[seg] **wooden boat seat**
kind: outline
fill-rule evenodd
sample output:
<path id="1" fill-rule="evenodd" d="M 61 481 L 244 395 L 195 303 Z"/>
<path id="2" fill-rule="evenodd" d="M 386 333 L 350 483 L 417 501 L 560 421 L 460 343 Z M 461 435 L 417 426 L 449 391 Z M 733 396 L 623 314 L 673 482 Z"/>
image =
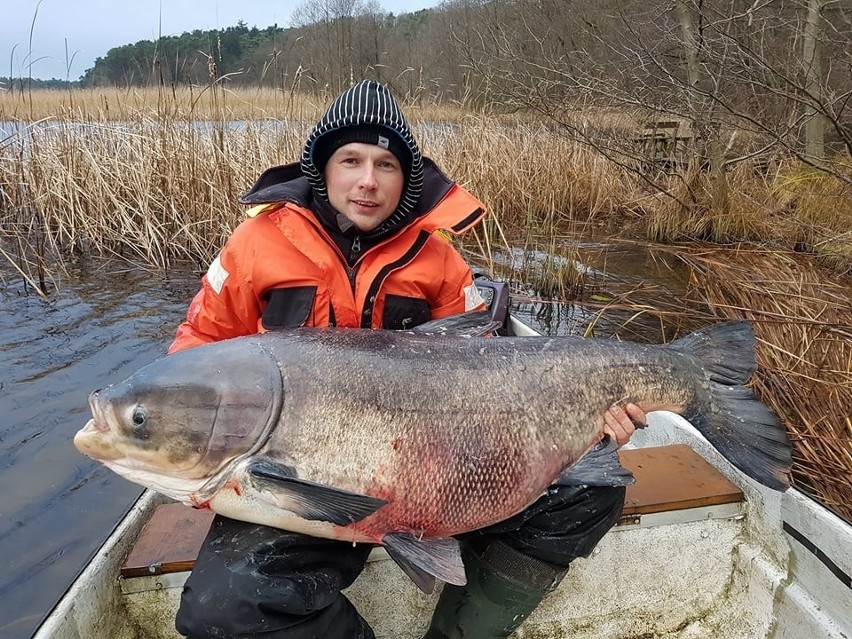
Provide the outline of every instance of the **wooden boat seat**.
<path id="1" fill-rule="evenodd" d="M 619 526 L 636 526 L 641 524 L 643 518 L 685 510 L 693 514 L 691 520 L 702 519 L 712 516 L 712 509 L 726 512 L 730 516 L 738 512 L 738 506 L 743 500 L 743 492 L 687 445 L 671 445 L 651 448 L 622 449 L 619 453 L 623 465 L 632 471 L 637 482 L 628 487 L 624 510 Z M 176 502 L 159 506 L 144 528 L 121 568 L 121 575 L 126 578 L 188 571 L 192 569 L 196 557 L 213 517 L 210 511 L 192 509 Z M 682 517 L 662 518 L 656 520 L 656 525 L 690 520 Z M 730 505 L 737 505 L 736 510 L 731 510 Z M 728 510 L 719 508 L 727 504 Z"/>

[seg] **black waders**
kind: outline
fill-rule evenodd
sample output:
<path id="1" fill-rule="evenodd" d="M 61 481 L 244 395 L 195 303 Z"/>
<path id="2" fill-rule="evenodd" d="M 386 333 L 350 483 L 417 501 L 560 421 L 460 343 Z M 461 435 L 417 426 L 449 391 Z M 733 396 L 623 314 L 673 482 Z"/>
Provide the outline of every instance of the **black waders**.
<path id="1" fill-rule="evenodd" d="M 496 540 L 486 547 L 481 554 L 466 545 L 462 552 L 468 580 L 465 586 L 445 585 L 435 610 L 429 630 L 423 639 L 502 639 L 508 637 L 561 581 L 567 570 L 525 555 Z"/>
<path id="2" fill-rule="evenodd" d="M 445 585 L 433 616 L 431 625 L 424 639 L 505 639 L 525 620 L 547 595 L 558 586 L 574 559 L 588 555 L 621 515 L 625 493 L 624 487 L 552 486 L 541 498 L 526 510 L 503 522 L 462 536 L 462 552 L 468 583 L 464 587 Z"/>

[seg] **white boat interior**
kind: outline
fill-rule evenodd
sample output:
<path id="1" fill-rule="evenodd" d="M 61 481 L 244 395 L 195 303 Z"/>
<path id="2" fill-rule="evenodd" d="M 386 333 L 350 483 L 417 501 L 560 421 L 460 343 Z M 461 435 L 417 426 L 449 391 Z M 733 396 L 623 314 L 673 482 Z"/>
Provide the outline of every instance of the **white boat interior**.
<path id="1" fill-rule="evenodd" d="M 687 422 L 671 414 L 656 414 L 649 417 L 649 428 L 633 437 L 639 447 L 656 447 L 684 443 L 699 451 L 743 490 L 743 501 L 629 516 L 606 536 L 590 557 L 576 561 L 564 582 L 516 632 L 518 639 L 682 638 L 719 637 L 730 639 L 852 639 L 852 527 L 793 488 L 782 495 L 763 489 L 741 475 L 707 445 Z M 161 566 L 151 563 L 145 576 L 121 577 L 121 568 L 150 516 L 165 500 L 147 490 L 35 636 L 39 639 L 89 639 L 95 637 L 122 639 L 157 639 L 178 636 L 173 627 L 174 614 L 188 570 L 157 574 Z M 366 569 L 347 594 L 372 625 L 379 639 L 414 639 L 423 635 L 437 595 L 423 595 L 381 549 L 375 550 Z M 196 511 L 173 503 L 171 519 L 174 542 L 165 548 L 177 548 L 191 534 L 197 549 L 207 525 L 190 526 Z"/>
<path id="2" fill-rule="evenodd" d="M 519 639 L 692 639 L 712 637 L 731 639 L 852 639 L 852 526 L 793 488 L 782 494 L 765 489 L 739 472 L 717 453 L 688 422 L 668 412 L 649 415 L 649 427 L 637 433 L 622 458 L 638 477 L 628 496 L 625 516 L 588 558 L 577 560 L 564 580 L 513 636 Z M 172 625 L 182 587 L 209 520 L 209 514 L 173 504 L 147 490 L 36 634 L 36 639 L 158 639 L 178 637 Z M 381 639 L 418 639 L 425 632 L 437 595 L 423 595 L 380 548 L 375 550 L 365 571 L 347 593 Z M 156 510 L 166 522 L 157 534 L 160 555 L 134 563 L 127 555 L 143 553 L 140 534 Z M 675 465 L 668 472 L 646 475 L 645 471 L 658 464 Z M 693 470 L 703 464 L 709 471 L 694 475 Z M 654 506 L 659 494 L 668 495 Z"/>

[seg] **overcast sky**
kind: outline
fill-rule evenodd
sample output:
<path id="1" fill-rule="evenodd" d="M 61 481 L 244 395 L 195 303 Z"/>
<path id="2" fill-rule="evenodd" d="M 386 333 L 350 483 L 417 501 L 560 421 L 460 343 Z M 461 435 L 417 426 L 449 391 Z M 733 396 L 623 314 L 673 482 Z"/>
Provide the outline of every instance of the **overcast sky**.
<path id="1" fill-rule="evenodd" d="M 0 76 L 27 77 L 30 73 L 35 78 L 77 79 L 112 47 L 165 35 L 177 35 L 185 31 L 214 29 L 235 26 L 240 19 L 250 27 L 262 28 L 275 24 L 288 28 L 293 9 L 304 4 L 303 0 L 41 0 L 0 0 Z M 439 4 L 439 0 L 379 0 L 379 5 L 396 14 L 411 12 Z M 30 48 L 30 32 L 35 17 L 35 22 Z"/>

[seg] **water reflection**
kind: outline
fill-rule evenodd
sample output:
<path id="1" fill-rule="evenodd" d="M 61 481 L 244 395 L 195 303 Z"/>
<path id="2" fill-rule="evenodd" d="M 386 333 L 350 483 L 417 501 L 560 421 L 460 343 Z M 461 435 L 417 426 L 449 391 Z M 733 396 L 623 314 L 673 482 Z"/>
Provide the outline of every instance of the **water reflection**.
<path id="1" fill-rule="evenodd" d="M 557 254 L 517 249 L 508 254 L 496 254 L 495 263 L 532 276 L 528 278 L 535 282 L 537 272 L 546 264 L 548 268 L 570 268 L 583 275 L 583 289 L 576 300 L 564 301 L 546 299 L 547 293 L 528 285 L 516 284 L 513 311 L 517 316 L 547 335 L 582 335 L 613 338 L 650 343 L 664 343 L 713 320 L 706 313 L 706 308 L 700 301 L 687 305 L 685 300 L 689 277 L 688 270 L 670 248 L 642 243 L 608 240 L 594 241 L 566 238 L 556 246 Z"/>
<path id="2" fill-rule="evenodd" d="M 144 271 L 106 265 L 75 268 L 45 300 L 28 290 L 7 263 L 0 261 L 0 431 L 0 534 L 5 566 L 0 578 L 0 636 L 7 638 L 28 637 L 137 496 L 140 489 L 76 452 L 72 444 L 73 435 L 88 419 L 87 395 L 92 390 L 123 378 L 141 366 L 162 355 L 198 283 L 196 274 L 184 273 L 165 278 Z"/>
<path id="3" fill-rule="evenodd" d="M 46 118 L 35 122 L 23 121 L 0 120 L 0 145 L 14 141 L 24 141 L 32 132 L 49 133 L 53 132 L 65 134 L 69 132 L 94 136 L 107 134 L 112 138 L 117 132 L 126 135 L 143 133 L 159 126 L 156 118 L 130 121 L 115 120 L 92 122 L 80 122 L 68 121 L 51 118 Z M 295 121 L 268 119 L 236 120 L 225 121 L 183 120 L 168 118 L 169 127 L 179 127 L 187 126 L 200 133 L 209 133 L 215 131 L 239 132 L 249 129 L 279 133 L 291 129 L 302 132 L 309 124 Z"/>

